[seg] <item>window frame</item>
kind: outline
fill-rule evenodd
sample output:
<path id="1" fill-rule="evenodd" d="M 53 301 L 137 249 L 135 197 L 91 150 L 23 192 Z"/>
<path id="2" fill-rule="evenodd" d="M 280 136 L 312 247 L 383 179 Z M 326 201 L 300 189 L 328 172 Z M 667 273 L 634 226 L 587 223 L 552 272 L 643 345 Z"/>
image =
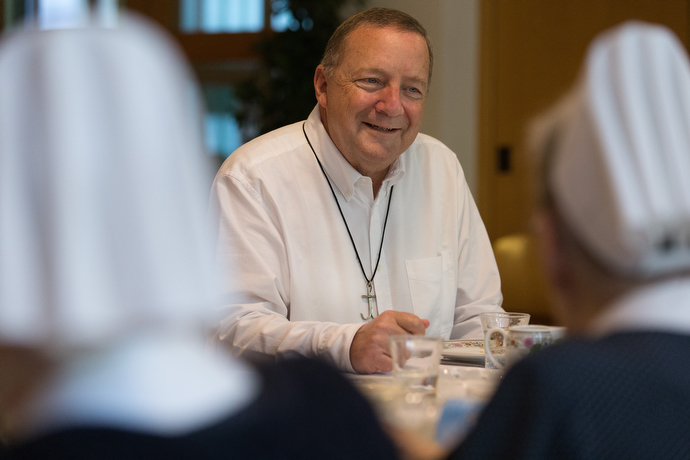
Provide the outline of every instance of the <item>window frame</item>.
<path id="1" fill-rule="evenodd" d="M 157 22 L 169 31 L 180 45 L 190 62 L 194 65 L 212 62 L 233 60 L 244 61 L 258 61 L 260 57 L 256 49 L 257 42 L 266 36 L 275 33 L 270 28 L 271 10 L 271 0 L 264 0 L 264 28 L 261 32 L 249 33 L 185 33 L 180 31 L 179 22 L 179 0 L 125 0 L 125 7 L 143 14 Z"/>

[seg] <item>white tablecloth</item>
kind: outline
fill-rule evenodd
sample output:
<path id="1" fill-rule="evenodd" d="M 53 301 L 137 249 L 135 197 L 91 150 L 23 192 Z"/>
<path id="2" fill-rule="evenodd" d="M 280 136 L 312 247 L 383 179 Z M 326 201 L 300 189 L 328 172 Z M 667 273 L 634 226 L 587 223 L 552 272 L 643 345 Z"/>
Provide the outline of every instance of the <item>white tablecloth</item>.
<path id="1" fill-rule="evenodd" d="M 357 375 L 347 374 L 350 379 L 373 404 L 383 422 L 410 430 L 427 439 L 432 439 L 450 448 L 459 441 L 483 406 L 492 395 L 500 379 L 500 373 L 475 366 L 454 365 L 440 364 L 436 395 L 426 396 L 419 393 L 409 393 L 397 383 L 392 373 L 381 373 L 370 375 Z"/>

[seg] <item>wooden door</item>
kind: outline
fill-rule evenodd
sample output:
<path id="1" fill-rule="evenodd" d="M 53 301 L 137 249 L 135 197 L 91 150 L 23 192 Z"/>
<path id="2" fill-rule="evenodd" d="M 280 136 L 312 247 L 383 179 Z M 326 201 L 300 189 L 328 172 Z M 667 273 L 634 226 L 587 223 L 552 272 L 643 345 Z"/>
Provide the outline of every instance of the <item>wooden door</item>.
<path id="1" fill-rule="evenodd" d="M 532 196 L 532 171 L 524 143 L 525 126 L 530 119 L 553 103 L 557 97 L 573 84 L 590 40 L 601 31 L 630 18 L 665 24 L 675 32 L 688 48 L 688 0 L 481 0 L 481 44 L 479 118 L 479 173 L 478 204 L 492 241 L 503 235 L 528 231 Z"/>

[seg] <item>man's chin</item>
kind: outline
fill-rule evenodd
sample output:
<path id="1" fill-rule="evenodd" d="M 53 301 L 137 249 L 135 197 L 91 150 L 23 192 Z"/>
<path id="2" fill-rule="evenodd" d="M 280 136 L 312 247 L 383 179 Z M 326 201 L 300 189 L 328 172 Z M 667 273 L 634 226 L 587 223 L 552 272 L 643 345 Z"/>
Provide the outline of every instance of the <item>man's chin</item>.
<path id="1" fill-rule="evenodd" d="M 366 163 L 367 169 L 371 171 L 379 172 L 387 170 L 394 161 L 404 152 L 399 149 L 395 150 L 369 149 L 360 156 Z"/>

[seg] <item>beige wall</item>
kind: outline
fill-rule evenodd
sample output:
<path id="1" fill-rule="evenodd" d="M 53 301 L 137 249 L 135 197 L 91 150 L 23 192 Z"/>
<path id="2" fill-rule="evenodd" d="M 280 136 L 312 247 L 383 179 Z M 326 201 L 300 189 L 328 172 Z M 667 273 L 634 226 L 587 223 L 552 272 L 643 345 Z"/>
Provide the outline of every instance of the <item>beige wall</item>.
<path id="1" fill-rule="evenodd" d="M 479 0 L 367 0 L 367 8 L 376 6 L 395 8 L 406 12 L 419 20 L 429 33 L 433 41 L 435 56 L 434 74 L 422 126 L 422 132 L 433 136 L 442 141 L 456 153 L 462 165 L 472 192 L 476 195 L 477 185 L 477 131 L 476 127 L 479 30 Z"/>

